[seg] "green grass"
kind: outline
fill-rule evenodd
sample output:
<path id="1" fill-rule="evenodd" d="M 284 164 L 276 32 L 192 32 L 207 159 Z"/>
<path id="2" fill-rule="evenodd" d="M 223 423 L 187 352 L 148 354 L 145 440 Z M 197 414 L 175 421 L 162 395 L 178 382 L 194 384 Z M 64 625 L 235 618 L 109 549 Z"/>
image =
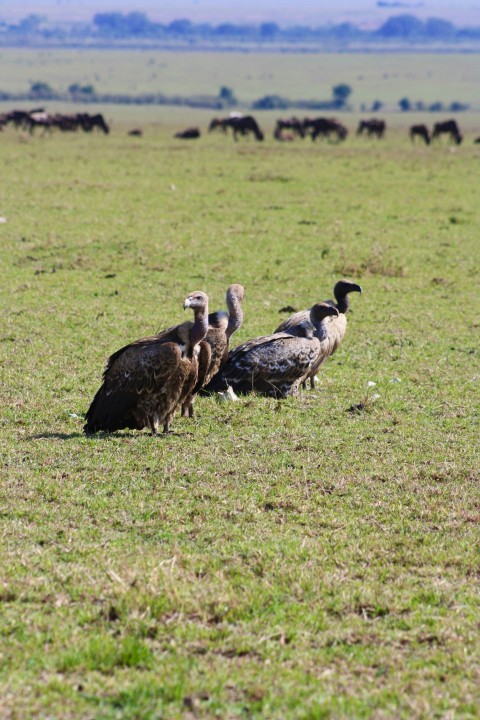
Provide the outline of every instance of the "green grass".
<path id="1" fill-rule="evenodd" d="M 479 220 L 477 177 L 479 152 L 470 140 L 460 147 L 411 147 L 403 129 L 393 129 L 382 144 L 350 138 L 342 145 L 242 141 L 211 134 L 192 144 L 173 140 L 174 123 L 146 124 L 144 139 L 127 138 L 125 117 L 108 137 L 77 135 L 28 138 L 8 129 L 0 137 L 3 171 L 0 192 L 0 241 L 2 326 L 0 348 L 2 384 L 0 519 L 0 716 L 18 718 L 406 718 L 478 718 L 479 644 L 478 340 Z M 125 343 L 183 319 L 182 301 L 191 290 L 206 289 L 214 309 L 223 307 L 225 288 L 233 281 L 246 285 L 245 322 L 235 342 L 271 331 L 283 317 L 278 310 L 289 303 L 300 309 L 330 296 L 335 281 L 344 274 L 360 281 L 364 294 L 354 297 L 346 339 L 322 370 L 318 388 L 282 402 L 252 396 L 228 405 L 200 397 L 195 421 L 175 417 L 176 436 L 152 438 L 144 431 L 87 439 L 82 434 L 82 417 L 99 385 L 105 357 Z M 363 401 L 365 412 L 347 411 Z"/>
<path id="2" fill-rule="evenodd" d="M 377 99 L 398 110 L 397 102 L 404 97 L 429 104 L 440 101 L 448 105 L 454 101 L 468 103 L 474 111 L 480 109 L 478 89 L 478 58 L 476 54 L 454 53 L 439 54 L 429 53 L 400 54 L 396 53 L 260 53 L 250 52 L 212 53 L 104 50 L 44 50 L 1 48 L 0 61 L 3 69 L 0 90 L 11 92 L 27 92 L 34 81 L 48 82 L 55 91 L 66 91 L 72 83 L 91 84 L 99 94 L 116 93 L 139 95 L 146 93 L 163 93 L 169 96 L 216 95 L 222 86 L 231 87 L 239 101 L 250 102 L 266 95 L 277 94 L 292 100 L 328 100 L 331 96 L 332 87 L 340 83 L 348 83 L 354 91 L 349 100 L 357 111 L 363 102 L 369 106 Z"/>

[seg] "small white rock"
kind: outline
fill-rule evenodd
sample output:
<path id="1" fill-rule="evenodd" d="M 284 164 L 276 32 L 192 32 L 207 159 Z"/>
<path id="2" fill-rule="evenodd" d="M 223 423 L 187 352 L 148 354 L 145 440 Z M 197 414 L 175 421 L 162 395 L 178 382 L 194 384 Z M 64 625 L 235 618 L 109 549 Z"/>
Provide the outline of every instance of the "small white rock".
<path id="1" fill-rule="evenodd" d="M 376 385 L 377 384 L 373 381 L 368 381 L 367 386 L 370 387 L 375 387 Z"/>

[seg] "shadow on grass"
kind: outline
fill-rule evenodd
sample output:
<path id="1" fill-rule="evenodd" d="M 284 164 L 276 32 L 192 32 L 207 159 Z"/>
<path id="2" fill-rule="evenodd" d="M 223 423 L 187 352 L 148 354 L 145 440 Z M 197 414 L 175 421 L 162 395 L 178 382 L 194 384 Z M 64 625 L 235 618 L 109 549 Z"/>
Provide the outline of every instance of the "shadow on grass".
<path id="1" fill-rule="evenodd" d="M 64 433 L 41 433 L 28 436 L 27 440 L 46 439 L 70 440 L 77 438 L 85 438 L 91 440 L 125 439 L 129 439 L 146 437 L 158 439 L 164 438 L 165 439 L 175 437 L 193 437 L 194 433 L 190 431 L 180 432 L 172 431 L 168 433 L 159 433 L 153 436 L 148 432 L 121 432 L 107 433 L 101 432 L 91 435 L 86 435 L 82 432 Z"/>
<path id="2" fill-rule="evenodd" d="M 36 434 L 28 436 L 27 440 L 42 439 L 56 439 L 67 440 L 77 438 L 84 436 L 83 432 L 65 433 L 55 433 L 44 433 Z"/>

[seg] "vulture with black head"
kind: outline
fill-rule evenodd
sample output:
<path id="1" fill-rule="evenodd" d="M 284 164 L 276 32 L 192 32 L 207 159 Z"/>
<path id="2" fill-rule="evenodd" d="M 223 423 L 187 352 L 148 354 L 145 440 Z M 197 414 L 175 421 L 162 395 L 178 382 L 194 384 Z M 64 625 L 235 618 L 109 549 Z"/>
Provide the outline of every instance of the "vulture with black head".
<path id="1" fill-rule="evenodd" d="M 320 361 L 305 378 L 302 386 L 306 387 L 306 381 L 309 377 L 312 390 L 315 386 L 315 376 L 320 366 L 328 357 L 334 353 L 342 341 L 345 335 L 347 326 L 347 321 L 346 314 L 350 307 L 349 293 L 353 292 L 357 292 L 361 293 L 361 286 L 348 280 L 339 280 L 334 287 L 334 294 L 336 302 L 331 299 L 325 302 L 332 307 L 336 308 L 338 312 L 337 316 L 330 318 L 326 325 L 326 337 L 322 330 L 322 337 L 318 336 L 317 329 L 314 334 L 321 340 L 321 357 Z M 276 328 L 275 332 L 284 332 L 295 335 L 298 335 L 297 329 L 304 322 L 309 318 L 309 310 L 296 312 Z"/>
<path id="2" fill-rule="evenodd" d="M 193 404 L 197 395 L 227 361 L 228 356 L 230 337 L 241 327 L 243 320 L 243 314 L 241 304 L 244 298 L 244 286 L 237 284 L 232 284 L 227 288 L 226 297 L 227 311 L 218 311 L 208 315 L 208 328 L 205 338 L 200 345 L 198 360 L 198 375 L 196 384 L 191 393 L 182 404 L 182 415 L 191 417 L 195 414 Z"/>
<path id="3" fill-rule="evenodd" d="M 337 309 L 325 303 L 317 303 L 312 309 L 308 318 L 297 325 L 297 335 L 281 332 L 252 339 L 233 349 L 229 354 L 227 362 L 206 387 L 209 392 L 223 392 L 230 386 L 236 394 L 244 394 L 255 392 L 277 398 L 283 398 L 297 393 L 299 385 L 305 377 L 309 375 L 310 369 L 318 360 L 321 349 L 321 342 L 314 334 L 330 317 L 339 315 Z"/>
<path id="4" fill-rule="evenodd" d="M 99 431 L 111 432 L 127 428 L 139 430 L 148 426 L 154 436 L 159 425 L 163 425 L 163 432 L 168 433 L 174 412 L 185 400 L 195 386 L 198 374 L 198 357 L 200 349 L 208 355 L 209 347 L 204 341 L 208 326 L 208 296 L 199 290 L 185 298 L 184 309 L 192 307 L 195 319 L 172 327 L 156 335 L 138 340 L 122 348 L 109 357 L 104 371 L 102 385 L 96 394 L 86 415 L 85 434 L 90 435 Z"/>

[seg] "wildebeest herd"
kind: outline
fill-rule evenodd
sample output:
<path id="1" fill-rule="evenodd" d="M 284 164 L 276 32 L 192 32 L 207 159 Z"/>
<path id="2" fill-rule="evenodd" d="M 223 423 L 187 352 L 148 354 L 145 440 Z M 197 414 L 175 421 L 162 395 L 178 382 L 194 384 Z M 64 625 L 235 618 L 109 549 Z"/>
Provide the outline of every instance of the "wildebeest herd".
<path id="1" fill-rule="evenodd" d="M 334 299 L 316 303 L 308 310 L 297 312 L 279 325 L 273 333 L 251 339 L 229 351 L 230 338 L 241 327 L 243 320 L 242 302 L 244 298 L 244 287 L 235 283 L 229 286 L 226 295 L 227 310 L 209 313 L 207 294 L 201 291 L 192 292 L 184 301 L 184 309 L 192 308 L 194 319 L 126 345 L 109 357 L 103 375 L 103 381 L 86 414 L 85 433 L 112 432 L 126 428 L 140 430 L 146 427 L 155 435 L 160 424 L 168 434 L 175 411 L 180 408 L 183 416 L 193 417 L 195 398 L 200 394 L 219 393 L 219 397 L 236 397 L 235 393 L 246 394 L 253 392 L 280 399 L 297 394 L 301 384 L 305 389 L 308 379 L 315 388 L 315 375 L 326 359 L 336 351 L 346 332 L 350 292 L 361 292 L 360 286 L 350 280 L 339 280 L 334 287 Z"/>
<path id="2" fill-rule="evenodd" d="M 36 129 L 41 129 L 45 132 L 49 132 L 55 129 L 65 132 L 74 132 L 80 129 L 86 132 L 90 132 L 96 128 L 108 135 L 110 129 L 104 119 L 102 114 L 77 113 L 73 114 L 52 114 L 48 112 L 43 108 L 37 108 L 29 111 L 19 110 L 13 110 L 7 113 L 0 115 L 0 130 L 9 125 L 21 130 L 27 131 L 32 135 Z"/>
<path id="3" fill-rule="evenodd" d="M 26 111 L 17 109 L 0 115 L 0 131 L 9 126 L 34 134 L 35 130 L 43 130 L 44 134 L 56 129 L 65 132 L 75 132 L 79 130 L 86 132 L 96 129 L 109 135 L 110 129 L 102 114 L 78 113 L 67 114 L 51 113 L 40 107 Z M 318 138 L 339 142 L 346 140 L 349 133 L 348 128 L 336 118 L 320 117 L 300 119 L 293 116 L 289 118 L 278 118 L 273 133 L 274 140 L 282 142 L 308 138 L 314 141 Z M 219 131 L 226 135 L 231 131 L 234 140 L 252 135 L 257 141 L 264 141 L 265 135 L 254 116 L 233 111 L 227 118 L 212 118 L 208 128 L 209 132 Z M 462 142 L 463 136 L 455 119 L 450 119 L 445 121 L 435 123 L 431 133 L 425 124 L 414 124 L 409 129 L 409 137 L 413 143 L 418 139 L 428 145 L 433 141 L 445 136 L 451 142 L 458 145 Z M 385 120 L 376 118 L 360 119 L 356 131 L 357 137 L 384 139 L 387 127 Z M 175 133 L 175 138 L 185 140 L 199 139 L 202 135 L 199 127 L 189 127 Z M 141 137 L 143 133 L 139 128 L 128 131 L 128 135 Z"/>
<path id="4" fill-rule="evenodd" d="M 330 141 L 339 142 L 346 140 L 349 133 L 347 127 L 335 118 L 321 117 L 300 119 L 294 116 L 288 118 L 278 118 L 273 133 L 274 139 L 281 142 L 292 141 L 296 139 L 304 139 L 308 137 L 313 141 L 320 137 Z M 253 116 L 234 113 L 226 118 L 213 118 L 209 125 L 208 132 L 219 131 L 226 135 L 231 130 L 234 141 L 251 134 L 259 141 L 264 140 L 265 134 Z M 413 143 L 418 138 L 428 145 L 434 140 L 445 136 L 453 143 L 459 145 L 464 139 L 454 118 L 446 121 L 435 123 L 431 133 L 425 124 L 413 124 L 409 129 L 409 136 Z M 376 118 L 360 119 L 356 131 L 356 136 L 370 138 L 381 139 L 385 137 L 387 126 L 385 120 Z M 199 128 L 190 128 L 175 134 L 176 138 L 187 139 L 198 138 L 201 134 Z"/>

